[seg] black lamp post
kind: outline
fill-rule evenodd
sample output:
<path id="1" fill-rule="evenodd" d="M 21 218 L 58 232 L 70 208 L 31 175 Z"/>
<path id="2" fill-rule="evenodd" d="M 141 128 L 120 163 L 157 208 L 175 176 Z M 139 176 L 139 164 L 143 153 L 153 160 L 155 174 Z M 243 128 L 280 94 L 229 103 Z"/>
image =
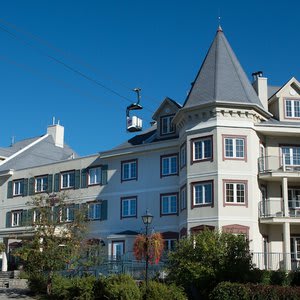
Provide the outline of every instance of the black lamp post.
<path id="1" fill-rule="evenodd" d="M 148 230 L 149 226 L 152 222 L 153 218 L 153 215 L 148 212 L 150 211 L 146 210 L 146 214 L 142 216 L 143 223 L 145 224 L 146 228 L 146 262 L 145 276 L 146 284 L 146 288 L 148 288 L 148 266 L 149 262 L 148 247 Z"/>

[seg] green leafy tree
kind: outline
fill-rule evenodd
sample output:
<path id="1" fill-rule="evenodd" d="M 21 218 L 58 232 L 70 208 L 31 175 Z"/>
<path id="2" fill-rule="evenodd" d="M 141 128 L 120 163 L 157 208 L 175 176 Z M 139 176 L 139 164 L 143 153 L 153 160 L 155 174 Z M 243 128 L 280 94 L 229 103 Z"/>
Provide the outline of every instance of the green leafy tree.
<path id="1" fill-rule="evenodd" d="M 180 240 L 175 251 L 169 254 L 168 267 L 169 272 L 168 279 L 179 285 L 183 285 L 190 294 L 200 294 L 204 297 L 220 282 L 224 281 L 241 282 L 246 282 L 253 267 L 251 255 L 249 251 L 249 243 L 243 235 L 235 235 L 227 233 L 220 233 L 216 231 L 206 230 L 196 235 L 193 235 L 187 238 Z"/>
<path id="2" fill-rule="evenodd" d="M 89 249 L 90 245 L 83 240 L 87 229 L 87 225 L 85 221 L 85 211 L 74 204 L 66 204 L 67 196 L 63 193 L 58 194 L 43 194 L 34 197 L 28 204 L 31 208 L 29 222 L 33 229 L 33 239 L 23 240 L 23 246 L 16 251 L 15 256 L 18 256 L 23 261 L 25 270 L 29 276 L 29 280 L 43 279 L 46 282 L 47 294 L 51 295 L 52 281 L 55 271 L 65 270 L 66 266 L 73 268 L 86 261 L 83 258 Z"/>

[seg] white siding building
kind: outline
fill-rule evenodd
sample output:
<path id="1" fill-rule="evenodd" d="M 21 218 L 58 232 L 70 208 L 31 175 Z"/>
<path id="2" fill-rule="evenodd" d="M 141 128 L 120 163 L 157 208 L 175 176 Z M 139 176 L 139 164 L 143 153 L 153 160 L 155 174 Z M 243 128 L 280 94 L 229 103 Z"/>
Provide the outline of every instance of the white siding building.
<path id="1" fill-rule="evenodd" d="M 162 232 L 168 247 L 172 247 L 174 240 L 206 228 L 247 235 L 254 260 L 258 267 L 271 269 L 284 268 L 288 270 L 297 266 L 300 256 L 300 84 L 294 77 L 281 87 L 268 86 L 267 79 L 263 77 L 261 72 L 254 73 L 254 83 L 250 83 L 220 27 L 197 75 L 183 106 L 168 98 L 164 100 L 152 117 L 156 122 L 151 128 L 113 149 L 96 155 L 80 158 L 69 148 L 64 145 L 62 125 L 49 126 L 47 135 L 21 145 L 19 150 L 9 155 L 3 155 L 14 147 L 0 148 L 1 161 L 0 168 L 0 188 L 1 202 L 0 237 L 8 248 L 3 254 L 2 271 L 13 267 L 13 259 L 9 254 L 11 249 L 18 246 L 20 241 L 31 236 L 31 227 L 25 221 L 32 217 L 26 204 L 35 193 L 67 191 L 69 205 L 88 203 L 89 234 L 87 238 L 95 238 L 104 242 L 108 257 L 131 252 L 134 238 L 143 228 L 141 217 L 147 209 L 154 215 L 153 224 L 155 231 Z M 50 138 L 52 142 L 45 144 L 44 140 Z"/>

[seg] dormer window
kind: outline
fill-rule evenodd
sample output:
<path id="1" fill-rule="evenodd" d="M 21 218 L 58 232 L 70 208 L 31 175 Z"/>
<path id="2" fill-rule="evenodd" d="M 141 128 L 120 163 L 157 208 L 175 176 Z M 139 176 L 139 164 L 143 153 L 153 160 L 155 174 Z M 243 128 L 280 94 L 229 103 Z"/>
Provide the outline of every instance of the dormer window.
<path id="1" fill-rule="evenodd" d="M 174 117 L 174 115 L 167 115 L 169 116 L 165 116 L 161 117 L 161 135 L 165 135 L 170 134 L 175 132 L 175 128 L 172 124 L 172 121 Z"/>
<path id="2" fill-rule="evenodd" d="M 285 102 L 285 117 L 288 118 L 300 118 L 300 99 L 286 99 Z"/>

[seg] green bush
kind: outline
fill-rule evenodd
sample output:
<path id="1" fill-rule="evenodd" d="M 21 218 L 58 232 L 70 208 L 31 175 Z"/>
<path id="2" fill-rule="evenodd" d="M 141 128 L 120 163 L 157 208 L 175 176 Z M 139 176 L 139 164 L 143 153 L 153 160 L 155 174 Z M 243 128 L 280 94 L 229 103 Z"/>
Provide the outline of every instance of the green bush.
<path id="1" fill-rule="evenodd" d="M 169 285 L 161 283 L 154 281 L 149 281 L 148 284 L 148 288 L 146 288 L 146 284 L 144 283 L 142 284 L 140 288 L 142 296 L 142 299 L 153 300 L 187 300 L 187 297 L 184 292 L 183 289 L 173 284 Z"/>
<path id="2" fill-rule="evenodd" d="M 42 273 L 32 273 L 28 278 L 28 284 L 30 291 L 34 294 L 46 294 L 47 286 L 47 276 Z"/>
<path id="3" fill-rule="evenodd" d="M 296 271 L 292 271 L 289 273 L 290 283 L 291 286 L 300 286 L 300 271 L 298 270 Z"/>
<path id="4" fill-rule="evenodd" d="M 52 298 L 57 299 L 66 300 L 70 299 L 70 295 L 69 293 L 70 289 L 72 286 L 72 278 L 65 277 L 57 275 L 56 274 L 53 278 L 52 285 Z"/>
<path id="5" fill-rule="evenodd" d="M 289 281 L 289 277 L 287 273 L 284 271 L 279 270 L 275 271 L 270 271 L 270 284 L 273 285 L 288 286 L 290 282 Z"/>
<path id="6" fill-rule="evenodd" d="M 123 300 L 137 300 L 141 299 L 141 294 L 139 288 L 134 280 L 130 276 L 126 275 L 116 275 L 105 278 L 98 279 L 95 285 L 94 291 L 95 295 L 95 299 Z"/>
<path id="7" fill-rule="evenodd" d="M 257 283 L 266 284 L 270 284 L 270 278 L 271 272 L 267 270 L 263 270 L 256 268 L 252 270 L 251 270 L 248 275 L 246 282 L 251 283 Z"/>
<path id="8" fill-rule="evenodd" d="M 210 300 L 250 300 L 249 296 L 250 292 L 248 287 L 246 285 L 242 284 L 226 282 L 222 282 L 217 285 L 212 292 L 209 297 Z"/>

